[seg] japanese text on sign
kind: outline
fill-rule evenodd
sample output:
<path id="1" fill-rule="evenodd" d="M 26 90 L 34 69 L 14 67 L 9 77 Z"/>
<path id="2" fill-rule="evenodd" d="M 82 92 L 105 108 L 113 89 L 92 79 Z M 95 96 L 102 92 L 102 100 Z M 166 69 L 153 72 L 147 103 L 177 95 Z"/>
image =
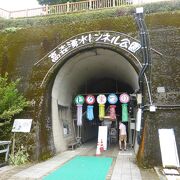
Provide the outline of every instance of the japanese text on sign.
<path id="1" fill-rule="evenodd" d="M 12 132 L 30 132 L 31 127 L 32 123 L 32 119 L 15 119 L 13 125 Z"/>
<path id="2" fill-rule="evenodd" d="M 54 61 L 54 63 L 58 61 L 58 59 L 62 57 L 72 50 L 81 46 L 92 43 L 103 43 L 118 46 L 118 47 L 126 49 L 131 52 L 134 53 L 140 49 L 141 47 L 140 43 L 130 40 L 130 38 L 125 38 L 122 36 L 118 34 L 113 34 L 106 32 L 102 33 L 92 33 L 85 35 L 79 36 L 79 39 L 78 37 L 65 42 L 66 43 L 62 44 L 52 52 L 51 53 L 48 57 L 50 58 L 53 63 Z"/>

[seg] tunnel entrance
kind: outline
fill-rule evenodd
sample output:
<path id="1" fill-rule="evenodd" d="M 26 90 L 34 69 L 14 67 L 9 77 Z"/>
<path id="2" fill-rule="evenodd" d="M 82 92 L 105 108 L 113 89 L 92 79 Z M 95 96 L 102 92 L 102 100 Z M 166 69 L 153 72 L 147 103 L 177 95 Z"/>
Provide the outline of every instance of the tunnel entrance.
<path id="1" fill-rule="evenodd" d="M 57 152 L 63 151 L 67 149 L 68 144 L 74 139 L 80 136 L 83 143 L 93 139 L 97 139 L 98 131 L 98 126 L 102 124 L 98 117 L 98 106 L 97 101 L 94 105 L 94 117 L 95 117 L 93 121 L 87 121 L 85 114 L 86 112 L 86 105 L 83 106 L 83 124 L 80 129 L 77 127 L 76 106 L 74 102 L 74 98 L 79 94 L 83 95 L 94 94 L 96 98 L 98 94 L 103 94 L 107 95 L 113 93 L 119 95 L 124 92 L 131 95 L 139 88 L 138 81 L 138 69 L 131 61 L 121 54 L 112 49 L 108 48 L 100 47 L 96 47 L 92 48 L 87 48 L 79 52 L 68 58 L 64 64 L 60 67 L 58 69 L 54 82 L 52 89 L 52 117 L 53 135 L 55 147 Z M 118 100 L 116 111 L 117 116 L 117 120 L 113 122 L 111 126 L 118 131 L 118 124 L 121 117 L 121 113 L 122 109 Z M 134 120 L 134 114 L 131 107 L 134 107 L 134 102 L 130 101 L 128 108 L 129 118 Z M 126 123 L 127 131 L 131 130 L 128 124 L 131 124 L 131 120 L 129 120 L 129 123 Z M 110 104 L 106 103 L 105 108 L 107 111 Z M 128 131 L 128 135 L 130 138 L 131 133 Z M 118 144 L 118 141 L 114 142 Z"/>
<path id="2" fill-rule="evenodd" d="M 87 115 L 88 104 L 85 102 L 83 105 L 83 115 L 82 117 L 83 121 L 83 125 L 78 130 L 77 123 L 77 107 L 74 101 L 72 105 L 73 109 L 73 116 L 74 122 L 76 129 L 76 135 L 80 137 L 81 137 L 82 142 L 85 142 L 92 139 L 97 139 L 98 133 L 98 126 L 103 125 L 107 125 L 108 127 L 108 134 L 113 136 L 108 138 L 117 143 L 118 141 L 118 125 L 120 120 L 122 120 L 122 105 L 119 100 L 115 103 L 116 108 L 115 109 L 116 119 L 110 119 L 110 106 L 113 104 L 109 104 L 108 99 L 105 104 L 105 116 L 102 120 L 99 116 L 99 105 L 97 101 L 97 97 L 101 94 L 105 95 L 107 99 L 109 95 L 113 93 L 114 94 L 119 98 L 120 94 L 124 93 L 125 92 L 128 94 L 132 94 L 133 90 L 131 86 L 130 86 L 124 82 L 118 81 L 118 80 L 106 77 L 106 78 L 99 79 L 97 77 L 93 78 L 87 82 L 81 87 L 80 86 L 79 94 L 83 96 L 85 98 L 89 95 L 93 95 L 95 99 L 95 103 L 93 103 L 93 112 L 94 118 L 92 121 L 88 120 Z M 128 131 L 128 123 L 124 122 L 127 128 L 127 133 Z M 116 135 L 112 133 L 113 129 L 116 134 Z M 117 139 L 115 139 L 115 136 L 117 136 Z"/>

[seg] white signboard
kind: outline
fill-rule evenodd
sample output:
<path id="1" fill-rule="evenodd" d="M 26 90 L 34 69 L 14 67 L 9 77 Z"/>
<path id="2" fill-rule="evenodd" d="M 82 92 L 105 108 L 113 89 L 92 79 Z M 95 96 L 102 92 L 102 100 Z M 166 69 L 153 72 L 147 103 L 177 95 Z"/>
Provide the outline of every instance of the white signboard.
<path id="1" fill-rule="evenodd" d="M 180 167 L 179 163 L 179 159 L 178 156 L 176 143 L 174 134 L 174 130 L 172 129 L 158 129 L 159 135 L 160 146 L 161 152 L 162 161 L 163 167 Z"/>
<path id="2" fill-rule="evenodd" d="M 102 141 L 104 148 L 104 150 L 107 150 L 107 126 L 99 126 L 98 135 L 98 141 L 100 144 L 101 146 L 101 141 Z"/>
<path id="3" fill-rule="evenodd" d="M 15 119 L 14 122 L 12 130 L 12 132 L 30 132 L 31 127 L 32 123 L 32 119 Z"/>
<path id="4" fill-rule="evenodd" d="M 165 93 L 165 87 L 157 87 L 157 92 L 160 93 Z"/>

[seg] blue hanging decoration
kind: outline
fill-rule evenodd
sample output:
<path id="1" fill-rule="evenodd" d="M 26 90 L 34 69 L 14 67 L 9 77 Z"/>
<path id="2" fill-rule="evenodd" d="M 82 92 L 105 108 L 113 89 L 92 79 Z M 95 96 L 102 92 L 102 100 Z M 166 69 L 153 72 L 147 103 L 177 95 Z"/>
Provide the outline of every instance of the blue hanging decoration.
<path id="1" fill-rule="evenodd" d="M 88 105 L 87 108 L 87 112 L 86 116 L 87 114 L 87 118 L 90 122 L 91 121 L 94 119 L 94 115 L 93 110 L 94 106 L 90 105 Z"/>
<path id="2" fill-rule="evenodd" d="M 95 102 L 95 97 L 92 95 L 87 95 L 85 99 L 86 103 L 88 104 L 87 109 L 86 116 L 89 121 L 92 121 L 94 118 L 93 107 L 94 109 L 93 105 Z"/>

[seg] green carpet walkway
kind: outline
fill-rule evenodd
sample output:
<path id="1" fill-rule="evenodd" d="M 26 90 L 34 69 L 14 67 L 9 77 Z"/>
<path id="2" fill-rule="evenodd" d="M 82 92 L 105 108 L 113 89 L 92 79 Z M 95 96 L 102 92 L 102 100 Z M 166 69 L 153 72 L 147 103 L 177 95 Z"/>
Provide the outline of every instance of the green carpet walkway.
<path id="1" fill-rule="evenodd" d="M 76 157 L 69 161 L 59 168 L 47 176 L 42 179 L 44 180 L 105 180 L 113 159 L 112 158 L 104 157 L 83 156 L 76 156 Z"/>

